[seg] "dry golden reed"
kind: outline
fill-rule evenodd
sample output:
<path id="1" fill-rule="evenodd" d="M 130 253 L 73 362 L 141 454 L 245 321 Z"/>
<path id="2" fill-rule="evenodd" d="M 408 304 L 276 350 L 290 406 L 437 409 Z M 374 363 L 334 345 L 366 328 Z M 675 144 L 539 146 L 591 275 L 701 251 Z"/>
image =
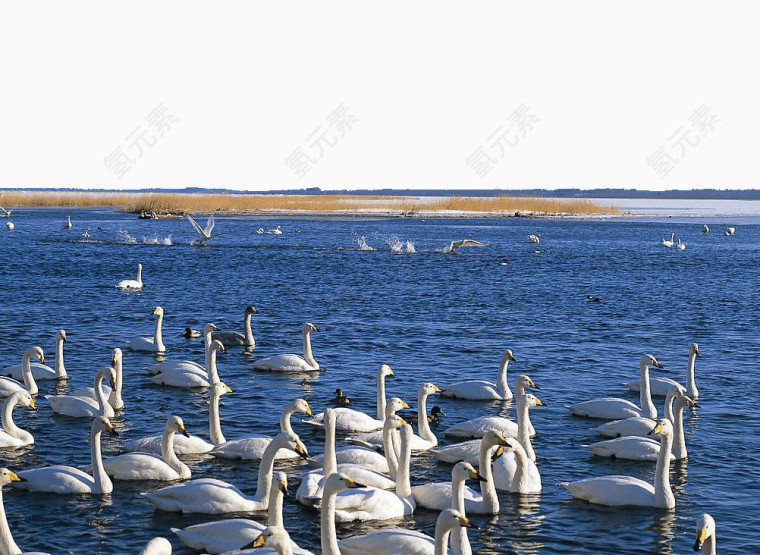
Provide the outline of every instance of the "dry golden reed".
<path id="1" fill-rule="evenodd" d="M 455 211 L 478 213 L 508 213 L 521 212 L 551 214 L 614 214 L 618 212 L 615 207 L 601 205 L 588 200 L 504 196 L 488 197 L 449 197 L 438 200 L 421 200 L 416 197 L 356 195 L 277 195 L 231 194 L 145 193 L 104 193 L 33 191 L 7 191 L 0 194 L 0 204 L 7 208 L 15 206 L 58 207 L 116 207 L 126 212 L 180 213 L 189 211 L 272 210 L 319 212 L 373 210 L 397 211 L 405 213 Z"/>

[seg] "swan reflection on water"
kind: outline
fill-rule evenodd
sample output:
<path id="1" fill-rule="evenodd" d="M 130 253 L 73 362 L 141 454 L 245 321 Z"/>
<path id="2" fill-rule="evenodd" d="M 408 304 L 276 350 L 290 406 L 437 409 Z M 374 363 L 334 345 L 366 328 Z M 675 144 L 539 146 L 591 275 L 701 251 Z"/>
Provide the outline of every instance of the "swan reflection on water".
<path id="1" fill-rule="evenodd" d="M 540 514 L 540 495 L 510 495 L 506 497 L 501 496 L 502 508 L 502 515 L 513 515 L 508 518 L 493 517 L 483 526 L 477 538 L 483 547 L 477 553 L 495 553 L 514 552 L 524 554 L 540 553 L 545 547 L 544 543 L 540 540 L 546 515 Z"/>

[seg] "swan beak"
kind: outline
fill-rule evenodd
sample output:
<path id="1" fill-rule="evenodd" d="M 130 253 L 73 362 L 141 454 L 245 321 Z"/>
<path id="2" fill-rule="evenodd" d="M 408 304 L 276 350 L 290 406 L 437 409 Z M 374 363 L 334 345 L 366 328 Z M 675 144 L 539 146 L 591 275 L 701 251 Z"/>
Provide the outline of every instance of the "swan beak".
<path id="1" fill-rule="evenodd" d="M 288 491 L 287 482 L 285 481 L 280 481 L 278 485 L 279 490 L 285 495 L 288 495 Z"/>
<path id="2" fill-rule="evenodd" d="M 44 352 L 39 358 L 40 361 L 43 365 L 45 362 Z"/>
<path id="3" fill-rule="evenodd" d="M 299 441 L 296 442 L 296 447 L 295 451 L 304 459 L 309 459 L 309 455 L 307 450 L 305 446 Z"/>
<path id="4" fill-rule="evenodd" d="M 535 398 L 536 406 L 548 406 L 538 398 L 537 397 Z"/>
<path id="5" fill-rule="evenodd" d="M 457 519 L 461 527 L 467 528 L 478 529 L 478 527 L 473 524 L 466 516 L 459 516 L 458 519 Z"/>
<path id="6" fill-rule="evenodd" d="M 316 326 L 312 325 L 311 327 L 311 331 L 315 332 L 319 332 L 319 330 Z"/>
<path id="7" fill-rule="evenodd" d="M 33 410 L 36 410 L 36 405 L 34 399 L 30 399 L 29 404 L 29 408 Z"/>
<path id="8" fill-rule="evenodd" d="M 9 471 L 8 475 L 11 481 L 14 482 L 21 482 L 28 481 L 24 478 L 19 477 L 15 472 Z"/>
<path id="9" fill-rule="evenodd" d="M 484 477 L 483 477 L 476 471 L 471 471 L 470 474 L 470 478 L 474 480 L 481 481 L 486 481 Z"/>
<path id="10" fill-rule="evenodd" d="M 508 360 L 511 361 L 516 362 L 516 358 L 510 353 L 509 355 L 508 353 Z"/>
<path id="11" fill-rule="evenodd" d="M 352 488 L 366 488 L 369 487 L 365 485 L 355 481 L 353 479 L 347 478 L 347 479 L 343 481 L 346 483 L 347 487 Z"/>
<path id="12" fill-rule="evenodd" d="M 495 452 L 492 458 L 492 462 L 494 462 L 504 454 L 504 448 L 503 446 L 499 446 Z"/>
<path id="13" fill-rule="evenodd" d="M 262 533 L 250 544 L 245 548 L 251 547 L 249 548 L 258 548 L 263 546 L 267 538 L 268 537 L 266 533 Z"/>
<path id="14" fill-rule="evenodd" d="M 189 438 L 190 437 L 184 426 L 181 426 L 178 430 L 182 435 Z"/>
<path id="15" fill-rule="evenodd" d="M 508 444 L 508 443 L 504 437 L 500 434 L 498 433 L 494 434 L 497 436 L 498 441 L 498 445 L 505 446 L 509 445 Z"/>
<path id="16" fill-rule="evenodd" d="M 225 393 L 232 393 L 233 391 L 230 387 L 225 384 L 224 389 Z"/>
<path id="17" fill-rule="evenodd" d="M 219 329 L 215 324 L 211 323 L 209 323 L 209 329 L 211 329 L 213 331 L 219 331 Z"/>
<path id="18" fill-rule="evenodd" d="M 703 528 L 698 530 L 696 540 L 693 549 L 698 552 L 702 547 L 704 543 L 707 538 L 707 528 Z"/>
<path id="19" fill-rule="evenodd" d="M 119 434 L 118 432 L 110 422 L 106 422 L 105 429 L 110 433 L 115 436 L 118 436 Z"/>
<path id="20" fill-rule="evenodd" d="M 115 382 L 114 380 L 109 378 L 109 384 L 112 389 L 115 389 Z"/>
<path id="21" fill-rule="evenodd" d="M 649 433 L 648 431 L 648 435 L 655 435 L 660 434 L 660 433 L 662 429 L 662 425 L 658 423 Z"/>
<path id="22" fill-rule="evenodd" d="M 697 401 L 690 400 L 689 405 L 692 408 L 700 408 L 700 406 Z"/>
<path id="23" fill-rule="evenodd" d="M 434 392 L 439 393 L 442 391 L 440 388 L 434 385 L 433 384 L 433 388 Z"/>
<path id="24" fill-rule="evenodd" d="M 400 418 L 399 421 L 403 427 L 403 425 L 407 425 L 407 421 L 402 418 Z"/>
<path id="25" fill-rule="evenodd" d="M 389 367 L 388 366 L 389 372 L 389 374 L 387 375 L 395 377 L 396 375 L 394 371 Z"/>
<path id="26" fill-rule="evenodd" d="M 406 402 L 402 401 L 401 400 L 402 409 L 409 409 L 411 408 Z"/>
<path id="27" fill-rule="evenodd" d="M 305 410 L 304 412 L 309 416 L 313 416 L 312 412 L 308 404 L 306 404 Z"/>
<path id="28" fill-rule="evenodd" d="M 532 388 L 539 390 L 542 389 L 536 384 L 531 379 L 530 382 L 529 386 Z"/>

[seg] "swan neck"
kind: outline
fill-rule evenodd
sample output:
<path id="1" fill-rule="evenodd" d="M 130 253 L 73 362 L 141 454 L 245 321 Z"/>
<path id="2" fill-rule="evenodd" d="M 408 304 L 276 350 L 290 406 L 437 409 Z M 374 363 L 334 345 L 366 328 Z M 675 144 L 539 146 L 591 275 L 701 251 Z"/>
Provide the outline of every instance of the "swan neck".
<path id="1" fill-rule="evenodd" d="M 100 441 L 102 432 L 99 430 L 92 433 L 91 444 L 91 463 L 93 471 L 93 476 L 95 484 L 93 493 L 110 493 L 113 488 L 112 483 L 103 466 Z"/>
<path id="2" fill-rule="evenodd" d="M 13 398 L 11 397 L 5 402 L 2 413 L 2 428 L 10 435 L 15 438 L 20 439 L 19 433 L 23 431 L 15 425 L 13 419 L 13 410 L 18 402 Z"/>
<path id="3" fill-rule="evenodd" d="M 122 398 L 122 361 L 120 357 L 115 364 L 114 368 L 116 376 L 115 385 L 110 394 L 108 401 L 112 406 L 114 408 L 121 408 L 124 404 Z"/>
<path id="4" fill-rule="evenodd" d="M 672 450 L 673 437 L 669 434 L 661 436 L 661 446 L 656 465 L 655 476 L 655 499 L 659 507 L 672 507 L 675 503 L 669 480 L 670 457 Z"/>
<path id="5" fill-rule="evenodd" d="M 248 347 L 255 347 L 255 342 L 252 331 L 251 325 L 251 321 L 252 313 L 246 313 L 245 318 L 244 324 L 245 340 L 245 345 Z"/>
<path id="6" fill-rule="evenodd" d="M 649 373 L 649 368 L 646 362 L 642 362 L 640 365 L 640 405 L 642 409 L 642 415 L 654 420 L 657 418 L 657 411 L 652 401 L 650 388 Z"/>
<path id="7" fill-rule="evenodd" d="M 138 266 L 136 281 L 140 284 L 142 284 L 142 267 L 140 266 Z"/>
<path id="8" fill-rule="evenodd" d="M 673 424 L 674 422 L 674 434 L 675 438 L 674 441 L 673 452 L 677 460 L 681 460 L 687 458 L 687 451 L 683 423 L 683 413 L 684 407 L 680 405 L 675 406 L 674 417 Z"/>
<path id="9" fill-rule="evenodd" d="M 63 378 L 67 376 L 67 374 L 64 363 L 64 341 L 62 337 L 58 337 L 56 343 L 56 356 L 55 373 L 57 378 Z"/>
<path id="10" fill-rule="evenodd" d="M 483 502 L 483 509 L 489 511 L 493 514 L 498 514 L 499 510 L 499 502 L 494 485 L 492 472 L 491 457 L 497 446 L 489 446 L 481 439 L 479 451 L 479 473 L 486 480 L 480 482 L 480 485 Z"/>
<path id="11" fill-rule="evenodd" d="M 107 402 L 103 388 L 104 374 L 101 370 L 96 376 L 94 383 L 94 393 L 99 405 L 100 414 L 105 416 L 106 410 L 105 405 L 106 407 Z"/>
<path id="12" fill-rule="evenodd" d="M 335 522 L 335 513 L 336 497 L 337 493 L 333 491 L 325 492 L 324 491 L 320 517 L 321 521 L 321 549 L 323 555 L 341 555 L 338 543 Z"/>
<path id="13" fill-rule="evenodd" d="M 451 508 L 456 510 L 465 515 L 465 502 L 464 497 L 465 479 L 460 477 L 452 480 L 452 504 Z M 468 537 L 465 531 L 459 527 L 455 527 L 451 532 L 451 547 L 458 546 L 458 550 L 454 550 L 462 555 L 471 554 L 472 552 Z M 447 542 L 444 540 L 441 547 L 447 546 Z M 436 533 L 438 530 L 438 525 L 436 525 Z"/>
<path id="14" fill-rule="evenodd" d="M 333 417 L 328 419 L 325 436 L 325 447 L 323 465 L 323 475 L 328 476 L 333 473 L 337 472 L 337 462 L 335 440 L 335 417 Z"/>
<path id="15" fill-rule="evenodd" d="M 177 457 L 174 451 L 174 443 L 175 431 L 171 429 L 165 429 L 162 437 L 161 446 L 162 458 L 164 462 L 180 475 L 183 475 L 184 465 Z"/>
<path id="16" fill-rule="evenodd" d="M 261 502 L 265 501 L 268 503 L 275 457 L 280 448 L 280 441 L 276 436 L 269 444 L 266 448 L 262 456 L 261 462 L 258 473 L 257 488 L 255 495 L 255 500 Z M 260 508 L 263 510 L 268 507 L 265 506 Z"/>
<path id="17" fill-rule="evenodd" d="M 220 381 L 218 373 L 217 364 L 217 349 L 208 349 L 206 355 L 206 369 L 208 376 L 209 382 L 212 386 Z"/>
<path id="18" fill-rule="evenodd" d="M 267 521 L 267 526 L 272 527 L 284 527 L 283 512 L 283 493 L 278 486 L 274 487 L 271 487 L 269 497 Z"/>
<path id="19" fill-rule="evenodd" d="M 314 358 L 312 352 L 310 338 L 310 331 L 306 329 L 303 333 L 303 356 L 306 361 L 313 367 L 317 367 L 319 365 Z"/>
<path id="20" fill-rule="evenodd" d="M 429 442 L 434 440 L 437 444 L 437 439 L 430 429 L 427 412 L 426 403 L 428 395 L 425 391 L 420 391 L 418 394 L 418 426 L 419 436 L 424 440 Z"/>
<path id="21" fill-rule="evenodd" d="M 396 480 L 396 495 L 403 499 L 408 498 L 412 495 L 410 480 L 411 441 L 410 440 L 411 434 L 401 432 L 401 450 L 398 465 L 398 470 Z"/>
<path id="22" fill-rule="evenodd" d="M 695 379 L 695 364 L 697 356 L 695 352 L 691 352 L 689 358 L 689 363 L 687 369 L 687 395 L 692 398 L 696 400 L 698 396 L 698 392 Z"/>
<path id="23" fill-rule="evenodd" d="M 390 426 L 390 421 L 387 420 L 383 428 L 383 448 L 389 468 L 389 473 L 394 480 L 397 478 L 398 470 L 398 461 L 395 448 L 393 443 L 394 429 Z"/>
<path id="24" fill-rule="evenodd" d="M 703 545 L 702 550 L 702 555 L 716 555 L 716 541 L 715 532 L 706 539 Z"/>
<path id="25" fill-rule="evenodd" d="M 440 518 L 435 527 L 434 546 L 434 555 L 446 555 L 448 551 L 448 541 L 451 530 L 449 526 L 441 520 Z"/>
<path id="26" fill-rule="evenodd" d="M 385 376 L 382 370 L 378 373 L 377 382 L 377 393 L 376 403 L 377 415 L 377 419 L 384 422 L 385 420 L 386 397 L 385 382 Z"/>
<path id="27" fill-rule="evenodd" d="M 291 421 L 291 415 L 296 412 L 296 408 L 290 405 L 282 412 L 280 419 L 280 431 L 286 433 L 290 436 L 294 436 L 296 435 L 292 428 Z"/>
<path id="28" fill-rule="evenodd" d="M 531 426 L 529 406 L 523 402 L 518 403 L 518 422 L 517 439 L 525 451 L 525 453 L 531 460 L 535 460 L 535 454 L 530 437 L 530 432 Z"/>
<path id="29" fill-rule="evenodd" d="M 2 491 L 0 489 L 0 552 L 5 553 L 13 553 L 11 554 L 21 553 L 21 549 L 16 544 L 12 536 L 5 512 Z"/>
<path id="30" fill-rule="evenodd" d="M 39 391 L 35 380 L 32 373 L 31 366 L 31 354 L 27 354 L 25 353 L 22 359 L 22 375 L 25 387 L 31 395 L 36 395 Z"/>
<path id="31" fill-rule="evenodd" d="M 498 391 L 502 399 L 508 399 L 512 397 L 512 394 L 508 384 L 508 371 L 509 359 L 505 356 L 503 359 L 500 369 L 498 377 L 498 384 L 497 382 Z"/>
<path id="32" fill-rule="evenodd" d="M 530 460 L 528 454 L 522 449 L 517 448 L 514 452 L 516 467 L 516 471 L 511 484 L 510 485 L 510 492 L 521 492 L 524 486 L 527 487 L 528 471 L 530 464 Z"/>
<path id="33" fill-rule="evenodd" d="M 221 429 L 219 406 L 220 394 L 216 388 L 212 386 L 212 393 L 209 408 L 209 434 L 212 444 L 219 445 L 226 441 Z"/>
<path id="34" fill-rule="evenodd" d="M 155 326 L 154 337 L 154 343 L 159 351 L 164 351 L 165 347 L 162 340 L 162 326 L 163 314 L 158 314 Z"/>

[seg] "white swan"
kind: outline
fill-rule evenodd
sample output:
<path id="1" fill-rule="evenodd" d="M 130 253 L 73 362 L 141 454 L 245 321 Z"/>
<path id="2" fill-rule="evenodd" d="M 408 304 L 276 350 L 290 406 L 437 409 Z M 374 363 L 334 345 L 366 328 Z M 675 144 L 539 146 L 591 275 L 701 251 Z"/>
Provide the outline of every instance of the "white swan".
<path id="1" fill-rule="evenodd" d="M 403 424 L 400 429 L 401 441 L 395 492 L 376 488 L 356 489 L 351 489 L 341 492 L 335 500 L 335 517 L 338 522 L 347 522 L 373 520 L 385 520 L 399 518 L 412 514 L 416 506 L 410 483 L 410 468 L 412 428 L 407 424 Z"/>
<path id="2" fill-rule="evenodd" d="M 22 368 L 23 384 L 13 379 L 6 377 L 0 377 L 0 397 L 7 397 L 18 391 L 27 391 L 32 395 L 37 395 L 39 391 L 31 369 L 31 357 L 37 358 L 43 365 L 45 360 L 43 349 L 37 345 L 28 349 L 22 357 Z"/>
<path id="3" fill-rule="evenodd" d="M 366 413 L 352 409 L 346 408 L 336 408 L 336 429 L 340 431 L 351 432 L 370 432 L 382 429 L 385 416 L 386 399 L 385 378 L 391 376 L 395 376 L 394 372 L 387 364 L 381 364 L 377 372 L 376 397 L 376 410 L 377 418 L 372 417 Z M 305 421 L 310 424 L 319 427 L 323 427 L 323 421 L 324 413 L 319 413 L 311 420 Z M 410 408 L 404 402 L 404 408 Z"/>
<path id="4" fill-rule="evenodd" d="M 0 553 L 14 555 L 23 553 L 29 555 L 47 555 L 39 552 L 23 552 L 14 541 L 7 519 L 5 511 L 2 490 L 2 486 L 12 483 L 18 482 L 22 480 L 17 474 L 6 468 L 0 468 Z"/>
<path id="5" fill-rule="evenodd" d="M 263 228 L 261 227 L 259 228 L 258 228 L 256 233 L 260 235 L 263 235 L 265 232 Z"/>
<path id="6" fill-rule="evenodd" d="M 339 464 L 357 464 L 374 470 L 386 474 L 390 473 L 387 457 L 373 449 L 358 447 L 346 446 L 348 447 L 342 447 L 336 450 L 336 459 Z M 324 455 L 319 455 L 314 457 L 309 462 L 312 466 L 323 467 Z"/>
<path id="7" fill-rule="evenodd" d="M 272 441 L 265 452 L 259 468 L 256 494 L 247 496 L 234 486 L 226 482 L 215 479 L 197 479 L 177 485 L 165 487 L 153 492 L 143 494 L 153 505 L 162 510 L 189 513 L 222 514 L 232 512 L 247 512 L 267 510 L 275 455 L 280 448 L 294 449 L 304 458 L 308 458 L 308 452 L 296 435 L 292 437 L 284 433 L 280 433 Z"/>
<path id="8" fill-rule="evenodd" d="M 211 232 L 212 232 L 215 225 L 214 217 L 213 214 L 209 216 L 205 228 L 201 228 L 199 224 L 188 214 L 187 217 L 189 221 L 193 227 L 200 236 L 197 242 L 200 244 L 204 244 L 204 243 L 212 238 Z"/>
<path id="9" fill-rule="evenodd" d="M 660 451 L 660 442 L 649 437 L 633 436 L 627 436 L 598 442 L 587 446 L 594 455 L 614 459 L 624 459 L 646 461 L 656 461 Z M 675 398 L 672 419 L 667 417 L 674 425 L 674 436 L 671 460 L 682 460 L 688 457 L 683 426 L 683 411 L 685 407 L 696 407 L 697 403 L 688 397 L 680 394 Z"/>
<path id="10" fill-rule="evenodd" d="M 695 377 L 695 362 L 699 355 L 699 348 L 697 343 L 691 343 L 689 349 L 688 365 L 686 375 L 686 394 L 694 400 L 698 400 L 699 394 L 696 384 Z M 673 386 L 683 387 L 673 379 L 661 377 L 650 378 L 650 391 L 652 396 L 666 396 Z M 641 383 L 639 380 L 625 383 L 629 390 L 639 392 Z"/>
<path id="11" fill-rule="evenodd" d="M 530 234 L 528 237 L 529 242 L 537 244 L 540 244 L 540 238 L 541 234 L 537 234 Z"/>
<path id="12" fill-rule="evenodd" d="M 674 233 L 671 233 L 670 239 L 664 239 L 666 238 L 661 239 L 661 246 L 669 248 L 672 248 L 674 245 Z"/>
<path id="13" fill-rule="evenodd" d="M 6 223 L 6 228 L 9 230 L 13 230 L 15 229 L 15 225 L 13 222 L 9 221 L 7 222 Z"/>
<path id="14" fill-rule="evenodd" d="M 68 377 L 64 364 L 63 353 L 64 342 L 66 342 L 66 333 L 64 329 L 59 329 L 56 335 L 56 359 L 55 368 L 52 368 L 42 363 L 34 362 L 30 364 L 32 374 L 35 380 L 40 381 L 48 380 L 67 379 Z M 12 377 L 18 381 L 23 380 L 22 364 L 8 366 L 3 370 L 3 374 Z"/>
<path id="15" fill-rule="evenodd" d="M 32 410 L 36 409 L 34 400 L 27 391 L 19 391 L 14 393 L 5 401 L 2 412 L 2 430 L 0 430 L 0 447 L 22 447 L 34 444 L 34 438 L 31 433 L 18 427 L 14 422 L 12 416 L 13 410 L 16 405 L 20 405 L 28 408 Z"/>
<path id="16" fill-rule="evenodd" d="M 640 392 L 640 407 L 625 399 L 608 397 L 595 399 L 575 404 L 568 407 L 572 414 L 592 418 L 612 420 L 641 416 L 645 416 L 653 419 L 657 417 L 657 410 L 652 402 L 649 383 L 649 367 L 663 368 L 652 355 L 644 355 L 640 360 L 640 382 L 642 386 Z"/>
<path id="17" fill-rule="evenodd" d="M 283 527 L 283 496 L 288 494 L 286 473 L 278 471 L 273 473 L 269 496 L 269 505 L 266 525 L 252 520 L 243 518 L 227 519 L 194 525 L 183 529 L 171 528 L 172 532 L 176 534 L 183 543 L 191 548 L 215 555 L 239 549 L 253 541 L 268 527 Z M 297 547 L 295 543 L 291 542 L 292 553 L 309 553 Z"/>
<path id="18" fill-rule="evenodd" d="M 481 492 L 479 493 L 468 487 L 464 486 L 465 510 L 467 514 L 499 514 L 499 502 L 493 479 L 491 463 L 493 454 L 501 446 L 506 446 L 507 442 L 505 438 L 496 432 L 491 431 L 486 434 L 481 441 L 479 448 L 479 472 L 481 479 L 480 484 Z M 442 510 L 452 505 L 452 482 L 438 482 L 416 486 L 411 490 L 418 505 L 429 509 Z"/>
<path id="19" fill-rule="evenodd" d="M 251 349 L 255 347 L 255 341 L 251 327 L 251 316 L 259 313 L 252 305 L 245 308 L 244 319 L 244 333 L 233 331 L 217 331 L 212 334 L 212 338 L 221 341 L 226 347 L 235 346 L 242 346 Z"/>
<path id="20" fill-rule="evenodd" d="M 61 494 L 107 494 L 112 492 L 113 486 L 103 467 L 101 455 L 100 437 L 103 431 L 107 431 L 114 435 L 118 435 L 108 418 L 103 416 L 98 416 L 93 421 L 91 427 L 91 462 L 93 474 L 88 474 L 74 467 L 58 465 L 28 470 L 19 473 L 19 476 L 25 481 L 14 483 L 14 487 L 27 490 Z"/>
<path id="21" fill-rule="evenodd" d="M 101 388 L 105 396 L 108 396 L 107 403 L 114 409 L 121 409 L 125 406 L 122 398 L 123 376 L 123 365 L 122 367 L 123 354 L 121 348 L 113 348 L 112 355 L 111 366 L 114 370 L 115 374 L 115 387 L 112 388 L 106 385 L 101 384 Z M 98 399 L 94 386 L 71 391 L 67 393 L 67 397 L 77 397 L 91 400 L 96 403 Z"/>
<path id="22" fill-rule="evenodd" d="M 210 387 L 209 416 L 209 433 L 210 443 L 194 435 L 184 436 L 175 436 L 173 446 L 176 454 L 181 455 L 206 453 L 212 450 L 215 446 L 224 442 L 224 437 L 222 433 L 219 418 L 219 400 L 222 394 L 233 392 L 224 382 L 217 382 Z M 155 454 L 162 454 L 162 435 L 141 438 L 129 441 L 121 449 L 125 452 L 145 452 Z"/>
<path id="23" fill-rule="evenodd" d="M 515 437 L 517 433 L 517 423 L 506 418 L 495 416 L 483 416 L 453 425 L 444 431 L 444 435 L 448 437 L 471 438 L 481 438 L 487 431 L 492 430 L 497 431 L 506 437 Z M 517 377 L 515 384 L 515 393 L 518 399 L 525 393 L 525 389 L 529 387 L 537 389 L 541 389 L 526 375 L 521 375 Z M 531 423 L 528 429 L 531 437 L 535 436 L 535 431 Z M 449 462 L 456 462 L 463 459 L 457 459 Z"/>
<path id="24" fill-rule="evenodd" d="M 114 369 L 110 367 L 105 367 L 99 371 L 96 375 L 94 383 L 94 388 L 97 401 L 93 401 L 90 397 L 74 397 L 67 395 L 49 395 L 44 397 L 50 402 L 53 412 L 66 416 L 88 418 L 99 416 L 113 417 L 115 414 L 114 410 L 106 398 L 101 386 L 104 379 L 108 378 L 110 385 L 114 390 L 116 375 Z"/>
<path id="25" fill-rule="evenodd" d="M 177 364 L 165 369 L 149 377 L 150 381 L 156 384 L 189 389 L 211 387 L 209 385 L 220 382 L 217 366 L 217 352 L 227 352 L 224 346 L 219 340 L 213 340 L 205 349 L 206 370 L 201 371 L 189 366 Z"/>
<path id="26" fill-rule="evenodd" d="M 325 445 L 324 466 L 320 469 L 312 470 L 301 476 L 301 482 L 296 493 L 296 500 L 301 504 L 313 506 L 321 501 L 325 479 L 331 474 L 338 471 L 363 484 L 382 489 L 390 489 L 395 487 L 395 481 L 391 478 L 375 471 L 358 465 L 348 464 L 338 465 L 335 450 L 335 426 L 336 418 L 335 409 L 327 408 L 325 412 L 324 420 L 325 424 Z M 404 421 L 400 418 L 396 418 L 398 422 L 397 427 L 401 426 Z M 392 421 L 390 417 L 387 421 L 389 426 Z"/>
<path id="27" fill-rule="evenodd" d="M 708 234 L 710 230 L 709 226 L 706 224 L 704 224 L 703 227 L 703 233 Z"/>
<path id="28" fill-rule="evenodd" d="M 693 550 L 695 551 L 701 550 L 703 555 L 716 555 L 716 525 L 712 516 L 706 513 L 698 518 L 696 526 L 696 539 Z"/>
<path id="29" fill-rule="evenodd" d="M 440 388 L 431 383 L 427 382 L 421 385 L 418 389 L 418 425 L 419 435 L 414 434 L 411 439 L 411 449 L 414 451 L 427 451 L 437 446 L 438 442 L 437 438 L 430 428 L 426 407 L 427 397 L 432 394 L 440 392 Z M 383 444 L 383 432 L 373 432 L 348 439 L 353 441 L 358 440 L 362 445 L 367 444 L 370 446 L 379 446 Z"/>
<path id="30" fill-rule="evenodd" d="M 470 380 L 459 382 L 443 387 L 442 392 L 442 396 L 473 400 L 511 400 L 513 395 L 507 382 L 507 373 L 509 362 L 515 360 L 511 349 L 506 349 L 502 355 L 500 368 L 497 383 L 485 380 Z"/>
<path id="31" fill-rule="evenodd" d="M 403 528 L 396 528 L 386 529 L 362 535 L 345 538 L 337 542 L 340 555 L 387 555 L 404 554 L 427 555 L 442 555 L 447 553 L 447 546 L 450 534 L 452 546 L 455 545 L 455 537 L 459 535 L 466 538 L 466 528 L 473 526 L 467 517 L 462 513 L 453 509 L 446 509 L 440 513 L 436 522 L 434 538 L 415 530 Z M 460 551 L 452 547 L 452 553 L 456 555 L 463 553 L 472 553 Z M 323 551 L 324 554 L 335 555 L 337 551 Z"/>
<path id="32" fill-rule="evenodd" d="M 615 438 L 629 436 L 635 436 L 648 437 L 651 430 L 657 423 L 656 420 L 646 417 L 632 417 L 608 422 L 595 429 L 601 436 Z M 673 403 L 676 397 L 684 391 L 680 384 L 672 387 L 665 399 L 664 408 L 664 416 L 673 422 Z"/>
<path id="33" fill-rule="evenodd" d="M 71 221 L 71 217 L 69 216 L 67 216 L 67 220 L 63 223 L 62 228 L 66 230 L 70 230 L 72 227 Z"/>
<path id="34" fill-rule="evenodd" d="M 220 430 L 221 442 L 215 445 L 210 454 L 216 457 L 232 459 L 260 460 L 272 440 L 270 436 L 250 436 L 228 441 L 224 440 Z M 287 405 L 280 415 L 280 431 L 291 436 L 296 436 L 291 425 L 291 416 L 298 411 L 311 416 L 312 412 L 307 402 L 303 399 L 297 399 Z M 280 449 L 277 453 L 275 460 L 290 459 L 296 459 L 301 456 L 295 451 L 287 449 Z M 215 417 L 218 422 L 218 412 Z"/>
<path id="35" fill-rule="evenodd" d="M 656 466 L 654 485 L 630 476 L 610 476 L 590 478 L 573 482 L 563 482 L 559 483 L 575 497 L 596 504 L 612 506 L 644 506 L 671 509 L 675 507 L 675 498 L 671 489 L 669 479 L 670 457 L 673 439 L 673 427 L 669 420 L 662 418 L 651 433 L 660 435 L 661 441 L 661 447 Z"/>
<path id="36" fill-rule="evenodd" d="M 175 454 L 173 447 L 175 433 L 180 432 L 184 437 L 189 437 L 182 419 L 177 416 L 171 416 L 167 422 L 162 439 L 161 456 L 160 458 L 152 454 L 135 452 L 127 453 L 106 459 L 103 464 L 107 474 L 118 480 L 152 480 L 169 481 L 190 479 L 191 475 L 189 467 L 180 461 Z"/>
<path id="37" fill-rule="evenodd" d="M 6 218 L 10 218 L 13 210 L 14 210 L 18 207 L 14 206 L 12 209 L 8 210 L 0 206 L 0 210 L 1 212 L 0 217 Z"/>
<path id="38" fill-rule="evenodd" d="M 464 239 L 457 241 L 453 241 L 446 247 L 440 250 L 440 252 L 445 253 L 455 253 L 457 249 L 464 247 L 478 247 L 485 246 L 485 244 L 481 242 L 475 240 L 469 239 Z"/>
<path id="39" fill-rule="evenodd" d="M 142 264 L 138 263 L 137 276 L 135 280 L 128 279 L 120 281 L 115 287 L 121 289 L 135 290 L 139 290 L 143 289 L 142 272 Z"/>
<path id="40" fill-rule="evenodd" d="M 172 555 L 172 547 L 170 542 L 166 538 L 160 537 L 156 537 L 149 541 L 140 553 L 140 555 Z"/>
<path id="41" fill-rule="evenodd" d="M 736 230 L 735 227 L 727 227 L 725 231 L 725 235 L 727 236 L 731 236 L 735 234 Z"/>
<path id="42" fill-rule="evenodd" d="M 301 328 L 303 339 L 303 356 L 292 354 L 286 354 L 273 356 L 258 360 L 254 362 L 254 369 L 285 372 L 292 371 L 296 372 L 301 371 L 312 371 L 319 370 L 319 365 L 312 355 L 310 336 L 310 332 L 318 332 L 318 330 L 312 323 L 306 323 Z"/>
<path id="43" fill-rule="evenodd" d="M 166 349 L 162 340 L 162 322 L 164 314 L 163 308 L 158 305 L 151 314 L 157 316 L 154 334 L 152 337 L 139 337 L 130 341 L 130 347 L 133 351 L 152 352 L 165 352 Z"/>
<path id="44" fill-rule="evenodd" d="M 494 483 L 497 490 L 523 494 L 534 493 L 540 493 L 542 489 L 541 477 L 536 464 L 536 456 L 531 441 L 528 426 L 530 422 L 529 409 L 538 406 L 546 406 L 541 400 L 531 394 L 524 394 L 518 401 L 518 433 L 514 441 L 509 441 L 504 454 L 493 463 L 493 473 Z"/>
<path id="45" fill-rule="evenodd" d="M 283 231 L 282 233 L 281 227 L 282 226 L 278 225 L 273 229 L 267 230 L 267 234 L 269 234 L 282 235 Z"/>
<path id="46" fill-rule="evenodd" d="M 149 366 L 147 369 L 148 374 L 155 375 L 160 373 L 179 372 L 192 372 L 208 379 L 208 373 L 207 368 L 209 359 L 205 358 L 203 365 L 190 360 L 167 361 Z M 218 331 L 218 327 L 212 323 L 208 323 L 203 327 L 204 345 L 204 356 L 207 357 L 209 348 L 212 341 L 212 332 Z"/>
<path id="47" fill-rule="evenodd" d="M 686 246 L 682 241 L 680 237 L 677 242 L 676 246 L 678 250 L 685 250 L 686 248 Z"/>

